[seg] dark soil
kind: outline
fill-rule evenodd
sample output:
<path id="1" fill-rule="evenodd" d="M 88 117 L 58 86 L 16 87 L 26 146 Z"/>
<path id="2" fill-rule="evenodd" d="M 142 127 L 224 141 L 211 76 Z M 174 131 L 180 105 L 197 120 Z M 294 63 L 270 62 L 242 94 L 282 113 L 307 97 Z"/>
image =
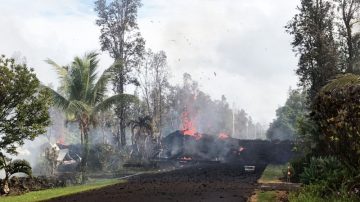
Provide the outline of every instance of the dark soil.
<path id="1" fill-rule="evenodd" d="M 257 186 L 256 180 L 260 177 L 265 165 L 261 166 L 257 165 L 255 173 L 246 173 L 243 168 L 243 165 L 237 164 L 210 164 L 202 163 L 202 164 L 162 173 L 138 175 L 129 179 L 128 183 L 114 185 L 100 189 L 69 196 L 57 198 L 49 201 L 84 201 L 89 202 L 93 201 L 102 202 L 120 201 L 129 202 L 136 202 L 183 201 L 188 202 L 197 201 L 234 201 L 238 202 L 245 201 L 249 198 Z"/>

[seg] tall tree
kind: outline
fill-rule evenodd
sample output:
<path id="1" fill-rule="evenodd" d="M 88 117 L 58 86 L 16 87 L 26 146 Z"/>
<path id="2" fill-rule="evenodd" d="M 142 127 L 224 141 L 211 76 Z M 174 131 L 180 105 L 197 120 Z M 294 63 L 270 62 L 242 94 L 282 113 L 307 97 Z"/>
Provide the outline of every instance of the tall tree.
<path id="1" fill-rule="evenodd" d="M 159 139 L 161 136 L 161 131 L 163 124 L 163 115 L 164 117 L 166 103 L 165 102 L 165 95 L 168 85 L 167 57 L 164 51 L 162 51 L 155 53 L 150 50 L 146 52 L 143 63 L 138 69 L 138 76 L 141 88 L 142 94 L 146 107 L 146 114 L 150 115 L 152 119 L 154 132 L 158 135 Z"/>
<path id="2" fill-rule="evenodd" d="M 140 0 L 114 0 L 109 3 L 105 0 L 97 0 L 95 3 L 95 10 L 98 14 L 98 18 L 95 23 L 100 27 L 101 34 L 100 38 L 101 48 L 104 51 L 108 51 L 111 57 L 114 58 L 116 66 L 115 75 L 113 79 L 113 89 L 116 94 L 125 94 L 125 86 L 129 84 L 139 84 L 130 74 L 133 68 L 137 66 L 143 54 L 145 42 L 138 31 L 137 16 L 138 9 L 141 5 Z M 119 120 L 119 129 L 117 133 L 119 141 L 118 144 L 123 146 L 126 145 L 126 135 L 127 111 L 127 106 L 124 103 L 117 105 L 116 114 Z"/>
<path id="3" fill-rule="evenodd" d="M 40 86 L 40 83 L 33 71 L 33 69 L 29 69 L 25 64 L 18 64 L 12 59 L 8 59 L 4 56 L 0 56 L 0 140 L 0 169 L 5 169 L 5 180 L 3 181 L 1 193 L 6 193 L 9 191 L 8 186 L 8 180 L 11 174 L 15 172 L 20 172 L 30 173 L 31 167 L 24 161 L 16 161 L 12 163 L 10 159 L 6 158 L 5 153 L 16 155 L 17 153 L 16 149 L 18 146 L 23 145 L 25 140 L 32 140 L 39 135 L 46 133 L 46 128 L 50 123 L 50 118 L 48 112 L 50 106 L 51 100 L 49 92 Z"/>
<path id="4" fill-rule="evenodd" d="M 359 34 L 354 32 L 354 26 L 359 22 L 360 0 L 334 0 L 337 4 L 338 10 L 341 15 L 341 22 L 339 26 L 340 43 L 342 46 L 341 51 L 345 56 L 345 65 L 344 69 L 349 73 L 354 73 L 355 71 L 359 72 L 360 70 L 355 67 L 359 65 L 360 60 L 359 56 L 360 57 L 357 43 L 359 43 Z"/>
<path id="5" fill-rule="evenodd" d="M 84 183 L 86 179 L 86 171 L 89 149 L 89 133 L 91 125 L 96 126 L 98 115 L 99 112 L 107 110 L 114 104 L 133 101 L 134 97 L 130 95 L 124 94 L 113 95 L 113 96 L 106 98 L 107 86 L 112 76 L 114 67 L 113 66 L 106 70 L 104 72 L 98 79 L 97 76 L 97 72 L 98 64 L 97 53 L 91 52 L 82 57 L 75 57 L 71 65 L 63 67 L 57 64 L 50 59 L 46 61 L 55 68 L 61 80 L 61 93 L 50 89 L 52 92 L 55 105 L 65 110 L 68 121 L 75 121 L 79 124 L 79 128 L 81 133 L 81 144 L 83 148 L 82 161 L 81 163 L 82 179 Z"/>
<path id="6" fill-rule="evenodd" d="M 299 57 L 298 68 L 296 72 L 300 77 L 300 84 L 308 89 L 308 93 L 310 101 L 313 100 L 316 94 L 322 86 L 324 86 L 328 80 L 336 75 L 339 71 L 337 66 L 338 62 L 337 51 L 337 47 L 334 38 L 334 29 L 333 25 L 334 21 L 334 15 L 333 6 L 329 1 L 321 0 L 301 0 L 301 4 L 298 8 L 299 13 L 295 15 L 286 27 L 288 33 L 290 33 L 293 37 L 292 45 L 294 51 Z"/>
<path id="7" fill-rule="evenodd" d="M 290 89 L 288 98 L 284 106 L 281 107 L 276 110 L 276 119 L 271 123 L 269 128 L 266 134 L 267 138 L 273 140 L 277 139 L 281 140 L 288 139 L 293 140 L 295 137 L 296 129 L 298 122 L 300 118 L 304 117 L 307 112 L 306 93 L 300 90 L 292 90 Z"/>

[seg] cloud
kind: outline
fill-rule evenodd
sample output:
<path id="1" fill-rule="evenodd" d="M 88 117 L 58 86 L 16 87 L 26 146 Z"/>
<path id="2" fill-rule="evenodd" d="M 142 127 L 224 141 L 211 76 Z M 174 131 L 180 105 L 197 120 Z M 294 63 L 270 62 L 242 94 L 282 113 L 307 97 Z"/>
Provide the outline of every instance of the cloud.
<path id="1" fill-rule="evenodd" d="M 285 102 L 289 86 L 295 86 L 297 79 L 294 73 L 296 66 L 296 59 L 291 51 L 290 42 L 290 37 L 285 33 L 284 26 L 295 13 L 295 8 L 299 1 L 279 0 L 235 0 L 143 0 L 143 6 L 140 10 L 139 17 L 139 26 L 149 48 L 166 51 L 173 74 L 172 82 L 180 82 L 184 72 L 190 72 L 194 79 L 199 81 L 200 87 L 214 98 L 220 99 L 222 93 L 239 108 L 244 108 L 254 119 L 268 124 L 275 115 L 276 108 Z M 0 52 L 10 55 L 19 50 L 27 59 L 30 66 L 34 67 L 41 81 L 56 84 L 56 75 L 44 61 L 48 57 L 62 64 L 68 64 L 74 56 L 93 50 L 99 50 L 99 30 L 95 23 L 96 16 L 89 1 L 81 0 L 34 0 L 30 1 L 22 0 L 6 1 L 0 0 L 0 9 L 4 17 L 0 18 L 0 25 L 3 29 L 0 33 Z M 111 59 L 103 52 L 101 65 L 103 69 L 111 65 Z"/>

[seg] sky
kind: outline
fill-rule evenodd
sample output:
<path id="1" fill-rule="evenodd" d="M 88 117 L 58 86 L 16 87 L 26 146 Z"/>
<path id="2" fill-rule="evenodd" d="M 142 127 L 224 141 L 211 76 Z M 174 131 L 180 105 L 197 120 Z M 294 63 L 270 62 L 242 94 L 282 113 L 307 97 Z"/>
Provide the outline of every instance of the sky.
<path id="1" fill-rule="evenodd" d="M 171 0 L 142 0 L 143 5 L 139 11 L 138 21 L 140 30 L 146 41 L 146 47 L 156 51 L 164 50 L 168 57 L 168 63 L 171 70 L 171 82 L 175 84 L 180 83 L 184 72 L 190 73 L 193 79 L 199 82 L 201 90 L 211 95 L 213 99 L 221 99 L 222 94 L 226 96 L 231 106 L 244 109 L 255 120 L 267 126 L 275 117 L 275 110 L 285 103 L 290 86 L 296 89 L 298 80 L 295 74 L 297 59 L 290 46 L 291 38 L 285 31 L 284 26 L 294 16 L 299 0 Z M 100 33 L 99 28 L 95 25 L 96 15 L 93 9 L 93 0 L 0 0 L 0 53 L 8 56 L 21 55 L 25 57 L 29 66 L 34 68 L 37 75 L 43 83 L 57 85 L 57 77 L 54 70 L 44 60 L 49 58 L 63 65 L 70 63 L 73 57 L 94 50 L 100 51 L 99 38 Z M 102 69 L 108 68 L 113 61 L 106 52 L 102 52 L 100 65 Z"/>

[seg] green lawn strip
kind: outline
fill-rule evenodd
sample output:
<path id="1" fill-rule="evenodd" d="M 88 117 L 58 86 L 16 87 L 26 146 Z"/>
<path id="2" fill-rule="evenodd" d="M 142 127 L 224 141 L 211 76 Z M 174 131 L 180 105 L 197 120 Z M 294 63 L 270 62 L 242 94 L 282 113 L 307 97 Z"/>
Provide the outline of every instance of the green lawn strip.
<path id="1" fill-rule="evenodd" d="M 276 201 L 277 197 L 276 199 L 277 195 L 276 197 L 276 191 L 258 191 L 257 194 L 257 201 L 260 202 L 276 202 L 277 200 Z"/>
<path id="2" fill-rule="evenodd" d="M 261 177 L 258 181 L 260 183 L 278 183 L 282 182 L 278 179 L 283 177 L 283 170 L 285 170 L 287 169 L 287 165 L 268 165 L 264 171 Z"/>
<path id="3" fill-rule="evenodd" d="M 60 188 L 49 189 L 45 190 L 31 192 L 18 196 L 14 196 L 0 197 L 0 201 L 3 202 L 29 202 L 45 200 L 58 197 L 63 196 L 69 195 L 82 192 L 101 188 L 107 186 L 125 182 L 125 180 L 112 179 L 110 180 L 104 180 L 93 182 L 83 185 L 79 185 Z"/>

